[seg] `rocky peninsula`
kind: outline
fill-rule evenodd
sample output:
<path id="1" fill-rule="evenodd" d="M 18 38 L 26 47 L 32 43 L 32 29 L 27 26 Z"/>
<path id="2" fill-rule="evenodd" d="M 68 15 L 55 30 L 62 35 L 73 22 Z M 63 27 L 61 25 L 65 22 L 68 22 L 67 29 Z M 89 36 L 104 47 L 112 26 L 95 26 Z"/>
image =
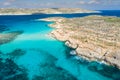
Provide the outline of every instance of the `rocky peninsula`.
<path id="1" fill-rule="evenodd" d="M 85 9 L 75 8 L 45 8 L 35 9 L 31 9 L 19 8 L 15 9 L 17 8 L 0 8 L 0 15 L 25 15 L 38 14 L 64 14 L 77 13 L 96 13 L 100 11 L 87 10 Z"/>
<path id="2" fill-rule="evenodd" d="M 99 16 L 93 15 L 95 16 L 90 16 L 79 18 L 64 18 L 60 17 L 48 18 L 42 20 L 50 21 L 54 21 L 54 23 L 49 25 L 54 28 L 55 28 L 55 30 L 51 32 L 51 35 L 57 39 L 61 41 L 64 41 L 66 45 L 76 50 L 76 55 L 81 56 L 86 59 L 90 60 L 101 61 L 106 63 L 117 67 L 120 68 L 120 18 L 116 17 Z"/>

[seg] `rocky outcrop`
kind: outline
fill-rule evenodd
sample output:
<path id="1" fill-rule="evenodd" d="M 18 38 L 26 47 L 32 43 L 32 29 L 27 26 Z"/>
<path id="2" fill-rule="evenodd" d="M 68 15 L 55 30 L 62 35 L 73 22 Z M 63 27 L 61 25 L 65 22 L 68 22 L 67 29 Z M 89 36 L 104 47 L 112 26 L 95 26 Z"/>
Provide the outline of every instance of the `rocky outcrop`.
<path id="1" fill-rule="evenodd" d="M 111 64 L 112 65 L 120 68 L 120 63 L 119 65 L 120 61 L 120 50 L 119 50 L 117 51 L 116 51 L 111 54 L 107 54 L 105 57 L 105 61 Z"/>
<path id="2" fill-rule="evenodd" d="M 69 47 L 74 48 L 72 49 L 77 49 L 78 48 L 78 44 L 76 44 L 68 40 L 65 42 L 65 46 L 66 45 Z"/>
<path id="3" fill-rule="evenodd" d="M 106 62 L 106 63 L 111 65 L 116 66 L 119 68 L 120 68 L 120 34 L 119 24 L 120 22 L 120 18 L 115 17 L 111 17 L 95 16 L 87 16 L 89 17 L 77 18 L 69 18 L 71 19 L 63 18 L 51 18 L 43 19 L 49 21 L 54 21 L 54 23 L 49 25 L 52 27 L 57 29 L 51 32 L 51 35 L 57 39 L 61 41 L 64 41 L 66 45 L 72 48 L 74 48 L 77 54 L 78 55 L 90 60 L 97 60 Z"/>

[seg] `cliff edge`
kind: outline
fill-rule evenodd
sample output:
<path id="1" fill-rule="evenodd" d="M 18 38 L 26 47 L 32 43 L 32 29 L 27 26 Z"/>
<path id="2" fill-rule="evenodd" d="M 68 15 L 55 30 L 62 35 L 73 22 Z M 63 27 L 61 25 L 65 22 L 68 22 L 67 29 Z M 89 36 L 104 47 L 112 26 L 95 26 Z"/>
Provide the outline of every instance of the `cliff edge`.
<path id="1" fill-rule="evenodd" d="M 77 55 L 82 56 L 87 59 L 92 60 L 104 61 L 105 62 L 109 64 L 117 67 L 120 68 L 120 18 L 116 17 L 112 17 L 94 16 L 86 16 L 88 17 L 76 18 L 61 18 L 63 17 L 47 18 L 43 20 L 50 21 L 54 21 L 54 23 L 49 25 L 52 27 L 57 29 L 51 32 L 51 35 L 57 39 L 61 41 L 65 41 L 65 44 L 70 47 L 75 49 Z"/>

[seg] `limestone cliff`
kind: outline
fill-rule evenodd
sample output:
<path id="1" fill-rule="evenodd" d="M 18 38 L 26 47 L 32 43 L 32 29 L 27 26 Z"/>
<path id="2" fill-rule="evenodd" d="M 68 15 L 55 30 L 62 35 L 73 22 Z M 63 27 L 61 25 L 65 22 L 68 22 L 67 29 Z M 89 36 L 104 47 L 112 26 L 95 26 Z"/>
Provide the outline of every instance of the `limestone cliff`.
<path id="1" fill-rule="evenodd" d="M 61 41 L 65 41 L 65 43 L 66 45 L 75 49 L 76 49 L 77 55 L 79 55 L 85 57 L 86 59 L 93 60 L 105 61 L 107 63 L 118 67 L 119 69 L 120 67 L 120 18 L 115 17 L 111 17 L 95 16 L 87 16 L 89 17 L 77 18 L 69 18 L 71 19 L 63 18 L 51 18 L 43 19 L 49 21 L 54 21 L 54 23 L 49 25 L 52 27 L 57 29 L 51 32 L 52 36 L 53 36 L 57 39 Z"/>

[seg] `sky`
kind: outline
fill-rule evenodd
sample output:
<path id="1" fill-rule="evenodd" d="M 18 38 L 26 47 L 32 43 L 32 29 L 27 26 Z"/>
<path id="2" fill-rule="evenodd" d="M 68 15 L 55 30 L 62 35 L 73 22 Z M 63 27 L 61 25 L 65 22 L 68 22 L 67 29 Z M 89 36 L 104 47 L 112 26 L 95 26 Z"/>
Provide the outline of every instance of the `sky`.
<path id="1" fill-rule="evenodd" d="M 80 8 L 94 10 L 120 10 L 120 0 L 0 0 L 0 8 Z"/>

